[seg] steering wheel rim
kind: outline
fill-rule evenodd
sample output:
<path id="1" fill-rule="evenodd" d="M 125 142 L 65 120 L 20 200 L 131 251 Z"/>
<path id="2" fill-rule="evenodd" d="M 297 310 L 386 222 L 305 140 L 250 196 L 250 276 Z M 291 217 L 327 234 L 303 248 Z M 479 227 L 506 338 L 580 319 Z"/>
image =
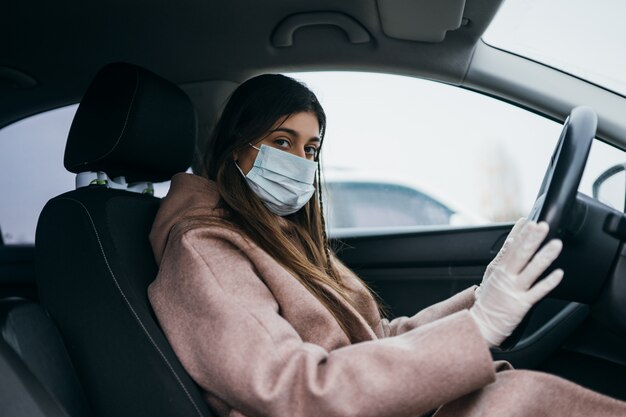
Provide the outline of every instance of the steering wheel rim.
<path id="1" fill-rule="evenodd" d="M 596 134 L 597 124 L 597 115 L 590 107 L 580 106 L 573 109 L 564 124 L 558 141 L 545 174 L 534 205 L 529 215 L 529 220 L 546 221 L 550 227 L 548 238 L 562 237 L 584 170 L 592 142 Z"/>
<path id="2" fill-rule="evenodd" d="M 545 174 L 533 207 L 527 219 L 537 221 L 546 221 L 550 227 L 546 242 L 554 238 L 563 238 L 570 216 L 592 143 L 596 134 L 597 124 L 597 115 L 590 107 L 580 106 L 573 109 L 565 121 Z M 532 313 L 532 309 L 515 330 L 500 346 L 504 350 L 509 350 L 516 346 L 528 324 L 529 319 Z M 551 266 L 538 280 L 546 276 L 555 268 Z"/>

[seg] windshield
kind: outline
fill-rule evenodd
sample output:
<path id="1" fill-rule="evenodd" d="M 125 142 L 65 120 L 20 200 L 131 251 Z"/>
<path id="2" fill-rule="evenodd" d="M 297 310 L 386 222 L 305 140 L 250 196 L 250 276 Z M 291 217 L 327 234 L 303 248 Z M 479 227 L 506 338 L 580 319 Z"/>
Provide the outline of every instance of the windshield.
<path id="1" fill-rule="evenodd" d="M 626 0 L 505 0 L 482 39 L 491 46 L 511 52 L 545 64 L 586 80 L 622 95 L 626 94 L 626 27 L 623 23 L 626 12 Z"/>

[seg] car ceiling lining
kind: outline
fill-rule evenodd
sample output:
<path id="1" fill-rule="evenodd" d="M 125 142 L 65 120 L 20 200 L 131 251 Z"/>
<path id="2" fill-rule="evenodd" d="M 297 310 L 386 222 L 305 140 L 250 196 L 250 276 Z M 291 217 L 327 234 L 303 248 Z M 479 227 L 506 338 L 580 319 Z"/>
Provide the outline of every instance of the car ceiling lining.
<path id="1" fill-rule="evenodd" d="M 118 0 L 96 3 L 71 0 L 63 7 L 54 7 L 42 0 L 32 0 L 23 2 L 12 2 L 1 18 L 0 37 L 12 40 L 3 54 L 1 64 L 27 74 L 39 83 L 35 88 L 20 90 L 0 84 L 0 127 L 37 112 L 77 102 L 99 68 L 108 62 L 123 61 L 143 66 L 180 85 L 211 80 L 225 80 L 240 82 L 258 73 L 312 70 L 355 70 L 394 73 L 433 79 L 455 84 L 460 83 L 467 69 L 476 43 L 488 25 L 502 0 L 466 0 L 463 16 L 472 23 L 447 33 L 444 42 L 434 43 L 401 40 L 388 37 L 382 27 L 378 0 L 345 0 L 339 3 L 332 0 L 277 0 L 269 2 L 246 0 L 223 2 L 200 0 L 182 0 L 178 2 L 140 0 L 132 2 Z M 303 27 L 293 33 L 294 45 L 288 48 L 278 48 L 272 45 L 272 35 L 278 24 L 295 13 L 340 13 L 361 24 L 371 37 L 371 42 L 351 44 L 343 30 L 329 24 Z"/>

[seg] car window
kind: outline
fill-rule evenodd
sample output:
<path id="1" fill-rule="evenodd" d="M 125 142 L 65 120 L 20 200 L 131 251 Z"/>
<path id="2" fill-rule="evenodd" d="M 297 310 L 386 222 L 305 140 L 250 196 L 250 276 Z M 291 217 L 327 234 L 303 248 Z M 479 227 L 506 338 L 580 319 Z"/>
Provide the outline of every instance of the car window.
<path id="1" fill-rule="evenodd" d="M 25 244 L 34 242 L 36 224 L 40 211 L 50 198 L 74 188 L 74 175 L 66 171 L 63 166 L 63 157 L 65 143 L 72 119 L 78 106 L 74 105 L 42 113 L 17 122 L 0 130 L 0 193 L 2 197 L 0 208 L 0 226 L 5 244 Z"/>
<path id="2" fill-rule="evenodd" d="M 438 225 L 471 225 L 513 221 L 528 214 L 535 200 L 548 163 L 563 125 L 540 115 L 484 95 L 450 85 L 409 77 L 381 74 L 334 72 L 288 73 L 305 83 L 317 94 L 326 112 L 328 124 L 321 157 L 326 181 L 332 194 L 327 209 L 330 227 L 357 228 Z M 592 184 L 595 178 L 611 166 L 624 160 L 624 152 L 595 139 L 579 191 L 592 195 Z M 424 198 L 400 197 L 397 191 L 401 185 Z M 609 185 L 618 181 L 613 177 L 606 185 L 604 195 L 608 194 Z M 620 196 L 614 193 L 612 200 L 619 200 Z M 444 208 L 444 212 L 438 211 L 434 207 Z"/>
<path id="3" fill-rule="evenodd" d="M 414 212 L 423 210 L 414 205 L 402 202 L 391 194 L 379 193 L 376 198 L 364 199 L 356 196 L 349 204 L 345 202 L 349 197 L 343 197 L 340 204 L 387 206 L 390 212 L 402 212 L 403 219 L 414 219 L 412 225 L 466 225 L 513 221 L 530 211 L 561 128 L 561 124 L 507 103 L 458 87 L 416 78 L 384 74 L 328 72 L 288 74 L 307 84 L 318 96 L 326 112 L 328 124 L 321 157 L 326 179 L 335 183 L 361 181 L 397 184 L 416 190 L 456 215 L 452 223 L 449 216 L 431 216 Z M 376 223 L 382 227 L 408 224 L 389 214 L 386 224 Z M 368 227 L 372 222 L 352 220 L 352 227 Z M 329 216 L 334 216 L 335 208 L 331 206 Z M 424 218 L 430 218 L 431 223 L 425 223 Z"/>

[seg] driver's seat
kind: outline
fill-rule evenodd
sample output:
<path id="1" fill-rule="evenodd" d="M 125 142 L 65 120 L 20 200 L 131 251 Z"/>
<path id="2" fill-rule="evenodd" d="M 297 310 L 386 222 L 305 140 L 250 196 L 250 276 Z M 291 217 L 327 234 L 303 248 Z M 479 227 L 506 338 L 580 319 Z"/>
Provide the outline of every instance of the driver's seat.
<path id="1" fill-rule="evenodd" d="M 212 416 L 198 388 L 182 367 L 157 324 L 148 301 L 146 289 L 158 272 L 147 237 L 161 200 L 150 195 L 151 183 L 168 180 L 174 173 L 186 170 L 190 166 L 196 135 L 196 116 L 190 100 L 177 86 L 150 72 L 133 65 L 118 63 L 106 66 L 95 77 L 79 106 L 70 131 L 65 153 L 65 167 L 76 174 L 79 188 L 54 198 L 47 203 L 40 216 L 36 237 L 38 280 L 41 302 L 57 323 L 87 397 L 97 415 L 102 417 L 141 416 Z"/>

